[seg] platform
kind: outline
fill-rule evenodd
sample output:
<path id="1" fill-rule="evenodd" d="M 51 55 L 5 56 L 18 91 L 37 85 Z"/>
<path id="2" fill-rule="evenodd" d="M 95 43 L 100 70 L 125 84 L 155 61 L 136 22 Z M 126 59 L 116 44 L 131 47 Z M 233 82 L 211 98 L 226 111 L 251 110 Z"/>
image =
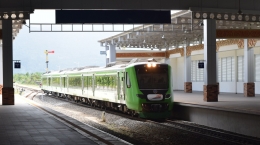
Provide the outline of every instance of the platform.
<path id="1" fill-rule="evenodd" d="M 246 97 L 242 94 L 226 93 L 220 93 L 218 96 L 218 102 L 203 102 L 203 92 L 186 93 L 183 91 L 174 91 L 174 107 L 173 114 L 174 118 L 179 119 L 190 121 L 200 124 L 233 132 L 246 135 L 260 138 L 260 128 L 259 124 L 260 120 L 260 95 L 258 94 L 254 97 Z"/>
<path id="2" fill-rule="evenodd" d="M 103 139 L 107 139 L 107 142 L 103 142 L 94 136 L 87 135 L 83 132 L 77 131 L 74 128 L 63 123 L 53 116 L 27 103 L 22 97 L 16 96 L 15 99 L 15 105 L 0 105 L 0 144 L 12 145 L 35 144 L 42 144 L 47 145 L 51 144 L 56 145 L 75 145 L 80 144 L 84 145 L 107 144 L 125 144 L 119 140 L 115 139 L 108 135 L 105 135 L 97 130 L 92 128 L 88 130 L 93 133 L 102 134 Z M 83 128 L 84 124 L 81 124 L 77 121 L 71 118 L 68 120 L 68 116 L 66 119 L 71 122 L 80 126 Z M 2 100 L 2 96 L 0 96 L 0 100 Z M 60 113 L 59 116 L 63 116 Z"/>

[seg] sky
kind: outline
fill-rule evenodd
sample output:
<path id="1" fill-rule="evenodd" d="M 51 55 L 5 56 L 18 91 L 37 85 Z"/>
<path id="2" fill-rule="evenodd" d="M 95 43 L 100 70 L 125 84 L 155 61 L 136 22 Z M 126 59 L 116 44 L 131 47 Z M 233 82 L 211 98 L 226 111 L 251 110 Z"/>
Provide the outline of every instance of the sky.
<path id="1" fill-rule="evenodd" d="M 54 50 L 54 54 L 49 54 L 48 57 L 49 62 L 48 69 L 49 71 L 60 70 L 68 68 L 80 67 L 85 66 L 105 66 L 106 59 L 106 55 L 100 55 L 100 51 L 104 51 L 106 47 L 101 47 L 99 42 L 97 41 L 120 33 L 121 32 L 33 32 L 29 33 L 29 28 L 27 27 L 29 24 L 29 20 L 26 20 L 27 26 L 23 25 L 20 31 L 13 42 L 13 60 L 21 60 L 21 69 L 14 69 L 14 73 L 19 73 L 46 72 L 46 54 L 43 52 L 46 50 Z M 55 23 L 55 10 L 35 10 L 33 14 L 30 15 L 30 23 Z M 177 11 L 172 11 L 171 13 L 179 12 Z"/>
<path id="2" fill-rule="evenodd" d="M 100 51 L 104 51 L 106 47 L 101 47 L 99 42 L 97 41 L 117 34 L 119 32 L 33 32 L 29 33 L 29 28 L 24 25 L 20 31 L 13 42 L 13 60 L 21 60 L 21 69 L 14 69 L 14 73 L 38 72 L 42 72 L 46 71 L 46 54 L 43 52 L 46 50 L 55 50 L 54 54 L 48 54 L 49 64 L 49 70 L 57 70 L 76 67 L 87 66 L 105 66 L 106 56 L 104 55 L 100 55 Z M 34 14 L 31 14 L 30 24 L 31 23 L 55 23 L 55 19 L 54 10 L 35 10 Z M 30 22 L 27 19 L 27 26 Z"/>

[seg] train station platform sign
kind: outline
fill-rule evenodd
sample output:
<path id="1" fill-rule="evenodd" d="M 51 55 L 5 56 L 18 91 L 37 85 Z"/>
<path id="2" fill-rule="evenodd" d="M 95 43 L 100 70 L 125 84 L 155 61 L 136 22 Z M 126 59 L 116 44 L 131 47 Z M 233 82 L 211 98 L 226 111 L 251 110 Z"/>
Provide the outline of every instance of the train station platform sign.
<path id="1" fill-rule="evenodd" d="M 168 10 L 163 11 L 153 10 L 56 10 L 56 24 L 61 24 L 68 23 L 66 24 L 75 23 L 81 24 L 86 23 L 99 23 L 118 24 L 166 24 L 166 23 L 170 24 L 171 22 L 171 12 Z"/>

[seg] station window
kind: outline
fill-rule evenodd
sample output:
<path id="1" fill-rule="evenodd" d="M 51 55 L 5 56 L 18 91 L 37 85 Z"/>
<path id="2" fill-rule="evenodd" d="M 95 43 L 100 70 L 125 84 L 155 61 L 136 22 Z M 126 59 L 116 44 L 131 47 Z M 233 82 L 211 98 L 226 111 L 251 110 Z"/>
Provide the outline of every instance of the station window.
<path id="1" fill-rule="evenodd" d="M 244 81 L 243 77 L 244 79 L 244 56 L 238 56 L 237 59 L 238 73 L 237 71 L 238 75 L 238 82 L 243 82 Z"/>
<path id="2" fill-rule="evenodd" d="M 220 68 L 221 66 L 221 69 L 219 69 L 218 73 L 221 74 L 220 79 L 218 79 L 222 81 L 220 82 L 230 82 L 235 81 L 235 58 L 233 57 L 225 57 L 223 58 L 218 58 L 222 60 L 219 60 L 220 63 L 217 65 L 222 65 L 217 68 Z"/>
<path id="3" fill-rule="evenodd" d="M 198 66 L 199 60 L 195 60 L 191 62 L 191 73 L 192 71 L 191 76 L 192 82 L 203 82 L 204 80 L 204 69 L 200 68 L 198 68 Z"/>
<path id="4" fill-rule="evenodd" d="M 255 55 L 255 80 L 256 82 L 260 82 L 260 55 Z"/>

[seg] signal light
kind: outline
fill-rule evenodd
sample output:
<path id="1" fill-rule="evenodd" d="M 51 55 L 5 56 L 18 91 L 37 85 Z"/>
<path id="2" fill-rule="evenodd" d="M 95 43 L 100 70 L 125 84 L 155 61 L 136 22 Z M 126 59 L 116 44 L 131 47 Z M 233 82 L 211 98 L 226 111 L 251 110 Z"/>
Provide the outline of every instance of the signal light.
<path id="1" fill-rule="evenodd" d="M 154 67 L 156 67 L 156 64 L 154 63 L 151 65 Z"/>
<path id="2" fill-rule="evenodd" d="M 149 63 L 148 62 L 147 67 L 151 67 L 151 64 Z"/>

